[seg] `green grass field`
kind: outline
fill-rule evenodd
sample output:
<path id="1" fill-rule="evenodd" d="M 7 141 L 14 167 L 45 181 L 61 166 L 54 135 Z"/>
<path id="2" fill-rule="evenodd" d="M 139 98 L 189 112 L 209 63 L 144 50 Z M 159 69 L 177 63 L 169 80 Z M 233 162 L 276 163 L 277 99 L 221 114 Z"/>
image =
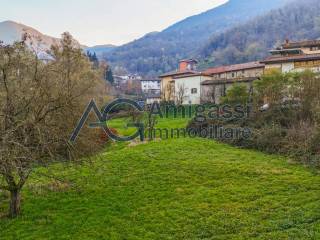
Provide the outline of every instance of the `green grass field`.
<path id="1" fill-rule="evenodd" d="M 292 163 L 283 157 L 266 155 L 258 152 L 238 149 L 208 140 L 200 139 L 170 139 L 130 147 L 126 144 L 113 144 L 103 153 L 84 165 L 79 167 L 60 165 L 52 166 L 49 171 L 40 169 L 32 176 L 23 193 L 22 216 L 14 220 L 4 218 L 0 219 L 0 239 L 136 239 L 227 239 L 320 239 L 320 174 L 297 164 Z M 53 173 L 57 178 L 67 180 L 66 184 L 44 176 Z M 4 198 L 0 196 L 0 211 L 5 212 L 6 203 Z M 176 122 L 175 126 L 184 125 Z"/>
<path id="2" fill-rule="evenodd" d="M 185 128 L 188 122 L 192 118 L 173 118 L 172 116 L 169 118 L 163 118 L 157 117 L 156 121 L 155 128 L 160 129 L 168 128 L 169 129 Z M 126 117 L 128 118 L 124 118 L 112 119 L 112 120 L 108 122 L 108 127 L 116 129 L 118 133 L 122 136 L 129 136 L 136 132 L 136 128 L 134 127 L 127 127 L 127 124 L 131 121 L 130 117 Z"/>

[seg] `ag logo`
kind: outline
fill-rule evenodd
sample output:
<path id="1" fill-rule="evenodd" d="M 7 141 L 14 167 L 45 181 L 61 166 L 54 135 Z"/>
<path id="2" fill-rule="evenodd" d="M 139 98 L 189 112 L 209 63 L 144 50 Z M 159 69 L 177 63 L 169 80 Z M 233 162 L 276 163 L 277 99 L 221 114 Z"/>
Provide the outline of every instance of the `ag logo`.
<path id="1" fill-rule="evenodd" d="M 87 120 L 92 110 L 94 112 L 99 122 L 88 124 L 92 128 L 102 128 L 109 137 L 115 141 L 122 141 L 120 142 L 130 141 L 140 136 L 140 140 L 143 141 L 144 139 L 144 123 L 138 123 L 128 124 L 128 127 L 136 127 L 136 132 L 129 136 L 119 136 L 112 132 L 108 126 L 107 122 L 109 118 L 108 117 L 114 108 L 120 105 L 126 104 L 132 107 L 138 111 L 143 112 L 143 108 L 138 102 L 128 99 L 117 99 L 109 104 L 105 107 L 102 113 L 98 108 L 94 100 L 91 100 L 78 123 L 71 136 L 69 140 L 73 143 L 75 142 L 80 132 Z"/>

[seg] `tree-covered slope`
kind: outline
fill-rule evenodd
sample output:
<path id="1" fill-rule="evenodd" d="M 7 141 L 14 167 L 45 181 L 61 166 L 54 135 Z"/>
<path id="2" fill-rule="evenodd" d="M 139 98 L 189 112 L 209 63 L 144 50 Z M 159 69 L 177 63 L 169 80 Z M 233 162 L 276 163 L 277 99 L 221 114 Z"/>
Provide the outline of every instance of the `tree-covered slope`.
<path id="1" fill-rule="evenodd" d="M 225 4 L 198 15 L 190 17 L 182 21 L 177 23 L 161 32 L 157 32 L 148 34 L 142 38 L 117 48 L 110 52 L 105 54 L 105 58 L 114 66 L 120 66 L 125 67 L 128 71 L 133 73 L 137 72 L 143 74 L 155 75 L 175 69 L 178 61 L 183 58 L 188 57 L 194 53 L 199 46 L 201 46 L 208 41 L 209 37 L 215 33 L 223 31 L 238 24 L 243 23 L 270 10 L 283 6 L 287 0 L 231 0 Z"/>
<path id="2" fill-rule="evenodd" d="M 207 58 L 210 64 L 217 65 L 239 63 L 249 61 L 258 60 L 268 55 L 268 50 L 288 39 L 292 41 L 310 39 L 316 39 L 320 37 L 320 1 L 316 0 L 306 0 L 304 1 L 295 1 L 278 10 L 274 10 L 264 16 L 258 17 L 242 25 L 237 26 L 219 34 L 214 35 L 210 41 L 203 47 L 199 54 L 200 58 Z"/>

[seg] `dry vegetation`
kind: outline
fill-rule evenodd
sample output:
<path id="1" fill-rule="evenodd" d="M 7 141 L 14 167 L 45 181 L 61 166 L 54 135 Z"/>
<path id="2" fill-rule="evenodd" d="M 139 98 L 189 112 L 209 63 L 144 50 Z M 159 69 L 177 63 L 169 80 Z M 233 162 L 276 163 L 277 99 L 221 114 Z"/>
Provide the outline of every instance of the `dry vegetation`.
<path id="1" fill-rule="evenodd" d="M 26 47 L 25 41 L 27 37 L 22 41 L 10 46 L 0 45 L 0 189 L 10 192 L 11 197 L 9 215 L 16 218 L 20 211 L 20 193 L 32 171 L 39 166 L 48 166 L 51 162 L 75 160 L 83 154 L 88 154 L 97 149 L 96 138 L 85 129 L 76 146 L 71 146 L 68 141 L 70 133 L 75 126 L 84 109 L 91 98 L 103 99 L 103 83 L 99 70 L 93 69 L 92 65 L 80 49 L 74 46 L 72 37 L 65 32 L 59 46 L 53 46 L 45 60 L 40 60 L 38 56 Z"/>

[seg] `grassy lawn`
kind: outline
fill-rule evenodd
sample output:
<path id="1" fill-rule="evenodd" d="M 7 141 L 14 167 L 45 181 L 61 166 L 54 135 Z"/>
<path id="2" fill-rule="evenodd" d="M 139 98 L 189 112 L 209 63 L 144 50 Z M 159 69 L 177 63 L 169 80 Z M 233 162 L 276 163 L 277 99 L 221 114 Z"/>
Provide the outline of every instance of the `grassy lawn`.
<path id="1" fill-rule="evenodd" d="M 126 144 L 113 144 L 103 153 L 85 165 L 76 167 L 72 166 L 56 165 L 47 170 L 37 170 L 23 193 L 23 215 L 16 220 L 0 219 L 0 239 L 320 239 L 320 174 L 300 166 L 288 163 L 287 159 L 246 150 L 242 150 L 204 139 L 172 139 L 130 147 Z M 184 128 L 189 119 L 162 119 L 157 120 L 156 128 Z M 136 129 L 123 127 L 127 119 L 114 119 L 109 124 L 124 135 L 129 135 Z M 5 198 L 0 196 L 0 211 L 4 212 L 6 207 Z M 55 174 L 56 180 L 45 176 Z M 56 179 L 64 179 L 63 183 Z"/>
<path id="2" fill-rule="evenodd" d="M 160 129 L 168 128 L 169 129 L 185 128 L 187 124 L 191 119 L 192 118 L 183 118 L 179 117 L 175 118 L 172 117 L 168 118 L 163 118 L 157 117 L 156 121 L 155 128 Z M 131 122 L 131 117 L 126 117 L 128 118 L 119 118 L 108 121 L 108 126 L 117 130 L 118 134 L 122 136 L 129 136 L 135 133 L 137 129 L 134 127 L 127 127 L 127 123 Z"/>
<path id="3" fill-rule="evenodd" d="M 23 215 L 16 220 L 0 219 L 0 239 L 138 239 L 287 239 L 320 239 L 320 175 L 299 165 L 291 164 L 284 158 L 262 154 L 257 152 L 237 149 L 211 141 L 200 139 L 174 139 L 129 147 L 123 144 L 117 144 L 90 163 L 80 167 L 55 166 L 50 169 L 56 176 L 68 180 L 70 184 L 62 184 L 44 177 L 35 177 L 44 171 L 34 174 L 23 194 Z M 5 210 L 3 201 L 0 209 Z"/>

